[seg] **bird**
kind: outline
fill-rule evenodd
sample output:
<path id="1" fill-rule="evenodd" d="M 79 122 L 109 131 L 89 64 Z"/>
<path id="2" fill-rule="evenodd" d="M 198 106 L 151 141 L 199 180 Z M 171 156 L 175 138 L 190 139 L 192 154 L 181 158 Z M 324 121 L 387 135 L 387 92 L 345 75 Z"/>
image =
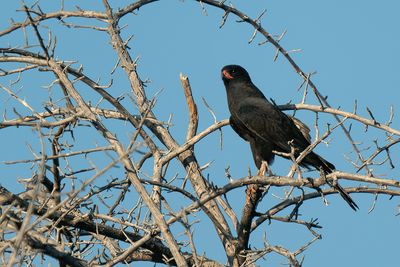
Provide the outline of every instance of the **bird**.
<path id="1" fill-rule="evenodd" d="M 295 159 L 310 145 L 311 141 L 309 133 L 309 128 L 299 120 L 286 114 L 279 109 L 275 104 L 268 101 L 264 94 L 253 83 L 248 72 L 242 67 L 238 65 L 227 65 L 222 68 L 221 73 L 222 80 L 225 86 L 227 95 L 228 107 L 231 115 L 229 121 L 232 128 L 240 137 L 249 143 L 255 165 L 260 170 L 264 161 L 268 167 L 272 164 L 275 156 L 274 152 L 280 152 L 279 155 L 290 159 L 290 154 L 293 147 Z M 308 168 L 314 168 L 321 171 L 325 174 L 332 173 L 335 169 L 334 165 L 317 154 L 312 151 L 303 158 L 299 165 Z M 352 209 L 356 211 L 358 207 L 348 193 L 336 182 L 333 186 Z"/>

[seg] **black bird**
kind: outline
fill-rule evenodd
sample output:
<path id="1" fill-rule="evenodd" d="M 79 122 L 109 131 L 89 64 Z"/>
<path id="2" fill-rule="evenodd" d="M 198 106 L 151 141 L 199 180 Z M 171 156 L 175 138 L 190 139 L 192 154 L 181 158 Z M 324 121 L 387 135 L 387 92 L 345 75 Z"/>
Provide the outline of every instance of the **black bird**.
<path id="1" fill-rule="evenodd" d="M 222 68 L 221 73 L 224 84 L 226 88 L 229 109 L 231 114 L 230 119 L 230 124 L 233 129 L 240 137 L 249 142 L 253 156 L 254 162 L 258 169 L 260 169 L 263 161 L 272 164 L 274 157 L 273 151 L 282 152 L 287 154 L 291 154 L 291 147 L 295 148 L 294 156 L 297 158 L 301 152 L 310 145 L 309 131 L 308 127 L 298 120 L 285 114 L 275 105 L 268 101 L 264 95 L 252 82 L 248 73 L 243 67 L 236 65 L 229 65 Z M 322 171 L 327 174 L 335 171 L 335 166 L 315 153 L 311 151 L 299 164 L 307 168 L 312 167 Z M 334 187 L 353 210 L 359 208 L 347 192 L 337 183 Z"/>

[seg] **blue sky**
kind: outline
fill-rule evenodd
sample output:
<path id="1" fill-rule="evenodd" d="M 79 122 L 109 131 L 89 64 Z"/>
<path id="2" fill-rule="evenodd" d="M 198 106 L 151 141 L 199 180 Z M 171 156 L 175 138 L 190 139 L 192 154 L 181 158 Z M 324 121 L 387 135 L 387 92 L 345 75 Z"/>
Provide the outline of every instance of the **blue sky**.
<path id="1" fill-rule="evenodd" d="M 164 0 L 144 7 L 120 22 L 128 26 L 122 31 L 125 38 L 133 34 L 130 44 L 132 57 L 139 57 L 138 70 L 142 78 L 151 80 L 147 88 L 149 98 L 159 93 L 155 113 L 165 121 L 172 113 L 174 126 L 171 130 L 179 142 L 183 142 L 186 133 L 187 113 L 179 78 L 180 71 L 189 76 L 194 96 L 200 111 L 200 131 L 214 122 L 201 100 L 203 96 L 215 112 L 218 119 L 229 118 L 224 87 L 220 79 L 220 69 L 227 64 L 240 64 L 248 70 L 255 84 L 269 97 L 274 99 L 277 103 L 298 102 L 302 95 L 297 89 L 302 80 L 281 56 L 273 63 L 275 51 L 271 44 L 256 45 L 264 39 L 258 35 L 252 44 L 247 44 L 254 29 L 243 23 L 236 23 L 237 18 L 231 15 L 223 28 L 218 29 L 223 11 L 206 6 L 207 16 L 203 13 L 199 3 L 192 1 Z M 396 115 L 392 126 L 398 129 L 399 121 L 397 116 L 400 80 L 398 63 L 400 59 L 400 34 L 398 30 L 400 1 L 293 1 L 233 1 L 234 5 L 253 18 L 266 9 L 261 25 L 272 34 L 280 35 L 284 30 L 288 30 L 281 43 L 286 50 L 303 49 L 292 56 L 304 72 L 318 71 L 313 80 L 322 94 L 327 95 L 330 105 L 352 112 L 354 100 L 358 102 L 359 114 L 368 117 L 366 107 L 373 111 L 376 119 L 385 122 L 389 116 L 390 105 L 394 105 Z M 368 215 L 368 210 L 373 202 L 373 196 L 355 195 L 355 199 L 361 209 L 355 213 L 337 196 L 329 197 L 331 203 L 327 208 L 317 199 L 302 207 L 302 219 L 318 218 L 323 228 L 320 232 L 323 238 L 306 251 L 304 266 L 361 266 L 394 265 L 397 261 L 398 219 L 395 215 L 398 211 L 398 203 L 396 198 L 389 201 L 387 196 L 381 196 L 374 211 Z M 53 23 L 46 22 L 57 36 L 57 55 L 63 60 L 79 60 L 88 75 L 106 85 L 111 77 L 109 73 L 115 63 L 116 58 L 105 34 L 86 29 L 69 29 Z M 196 146 L 197 155 L 201 165 L 213 160 L 210 168 L 205 171 L 216 184 L 223 185 L 227 181 L 224 177 L 224 169 L 229 165 L 233 178 L 246 177 L 248 166 L 255 172 L 249 147 L 228 126 L 223 131 L 223 151 L 218 149 L 219 135 L 214 133 Z M 259 245 L 263 230 L 272 243 L 294 248 L 311 237 L 303 228 L 275 222 L 261 227 L 250 243 Z M 32 157 L 27 147 L 27 143 L 38 149 L 39 143 L 33 139 L 20 140 L 28 134 L 35 136 L 30 130 L 3 129 L 1 144 L 6 153 L 0 153 L 0 161 Z M 341 131 L 336 131 L 329 147 L 321 145 L 317 148 L 318 152 L 344 171 L 354 171 L 344 155 L 354 157 L 349 143 Z M 42 73 L 32 72 L 24 77 L 20 94 L 30 100 L 38 110 L 45 99 L 37 97 L 38 91 L 45 96 L 42 85 L 50 83 Z M 8 166 L 0 164 L 1 184 L 20 190 L 14 181 L 18 177 L 25 177 L 31 173 L 28 165 Z M 385 138 L 381 131 L 372 130 L 365 132 L 362 125 L 354 123 L 353 133 L 356 141 L 361 143 L 362 148 L 373 144 L 372 139 L 378 138 L 380 145 L 384 144 Z M 19 6 L 19 1 L 6 1 L 2 4 L 0 30 L 6 28 L 10 17 L 20 22 L 24 15 L 15 11 Z M 221 260 L 222 249 L 218 244 L 212 245 L 202 231 L 207 231 L 207 226 L 199 227 L 197 240 L 206 246 L 205 251 L 209 257 Z M 129 93 L 129 86 L 121 70 L 114 75 L 113 95 Z M 23 37 L 22 32 L 16 32 L 6 38 L 0 38 L 0 47 L 21 44 Z M 17 105 L 4 92 L 0 92 L 0 108 L 12 116 L 11 108 Z M 235 210 L 240 211 L 244 196 L 242 188 L 230 194 Z M 394 179 L 399 175 L 398 169 L 390 170 L 387 165 L 376 169 L 375 174 Z M 287 162 L 278 159 L 271 169 L 277 174 L 287 174 Z M 314 113 L 301 111 L 297 115 L 311 126 L 314 120 Z M 46 11 L 57 9 L 58 1 L 42 1 L 41 7 Z M 271 256 L 265 261 L 272 267 L 284 262 L 281 257 Z M 101 136 L 82 136 L 93 145 L 103 142 Z M 335 123 L 330 116 L 320 115 L 321 123 Z M 103 10 L 101 5 L 92 3 L 84 8 Z M 392 152 L 395 163 L 400 161 L 396 147 Z M 84 92 L 85 96 L 95 102 L 97 96 Z M 0 83 L 7 85 L 10 79 L 0 78 Z M 76 2 L 66 3 L 66 8 L 73 8 Z M 114 131 L 123 131 L 124 126 L 120 125 Z M 130 1 L 113 1 L 121 5 Z M 281 188 L 274 193 L 283 195 Z M 277 201 L 270 197 L 263 201 Z M 316 102 L 310 97 L 310 103 Z"/>

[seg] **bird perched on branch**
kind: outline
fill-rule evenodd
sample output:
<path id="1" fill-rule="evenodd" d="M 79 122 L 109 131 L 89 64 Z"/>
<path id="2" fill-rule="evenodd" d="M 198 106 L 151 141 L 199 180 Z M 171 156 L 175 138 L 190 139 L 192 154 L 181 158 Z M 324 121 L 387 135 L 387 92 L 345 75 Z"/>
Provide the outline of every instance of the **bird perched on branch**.
<path id="1" fill-rule="evenodd" d="M 226 88 L 229 109 L 231 114 L 230 119 L 230 124 L 233 129 L 240 137 L 249 142 L 253 156 L 254 162 L 258 169 L 262 167 L 262 162 L 266 162 L 267 166 L 272 164 L 275 155 L 273 151 L 280 152 L 279 155 L 290 159 L 291 152 L 296 159 L 310 144 L 309 129 L 300 121 L 283 113 L 277 106 L 267 100 L 263 93 L 253 84 L 248 73 L 243 67 L 236 65 L 229 65 L 222 68 L 222 79 Z M 298 164 L 305 167 L 313 167 L 327 174 L 335 171 L 335 166 L 312 151 Z M 359 208 L 347 192 L 337 183 L 334 187 L 353 210 Z"/>

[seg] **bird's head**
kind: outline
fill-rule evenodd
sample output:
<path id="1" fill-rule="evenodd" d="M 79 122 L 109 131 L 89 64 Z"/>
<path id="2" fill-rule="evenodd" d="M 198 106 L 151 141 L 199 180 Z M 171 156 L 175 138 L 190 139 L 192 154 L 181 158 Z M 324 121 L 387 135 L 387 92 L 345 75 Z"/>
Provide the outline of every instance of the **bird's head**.
<path id="1" fill-rule="evenodd" d="M 226 65 L 228 66 L 224 66 L 221 71 L 222 81 L 223 79 L 224 83 L 228 83 L 231 81 L 251 81 L 250 77 L 247 71 L 242 67 L 238 65 Z"/>

